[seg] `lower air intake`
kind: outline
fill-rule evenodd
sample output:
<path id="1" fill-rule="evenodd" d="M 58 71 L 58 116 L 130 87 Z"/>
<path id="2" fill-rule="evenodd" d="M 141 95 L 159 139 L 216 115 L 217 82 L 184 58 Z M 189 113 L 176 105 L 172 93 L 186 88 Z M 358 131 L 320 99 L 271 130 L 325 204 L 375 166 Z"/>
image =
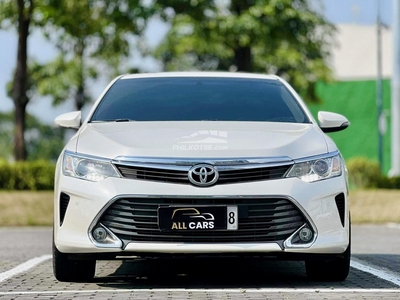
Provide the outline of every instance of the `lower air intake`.
<path id="1" fill-rule="evenodd" d="M 299 209 L 290 200 L 283 198 L 212 198 L 132 198 L 123 198 L 116 201 L 105 211 L 99 221 L 107 227 L 126 244 L 130 242 L 166 242 L 211 243 L 256 242 L 282 242 L 289 237 L 307 221 Z M 183 231 L 161 232 L 158 227 L 157 210 L 159 206 L 167 206 L 170 205 L 237 205 L 239 215 L 238 230 L 210 231 Z"/>

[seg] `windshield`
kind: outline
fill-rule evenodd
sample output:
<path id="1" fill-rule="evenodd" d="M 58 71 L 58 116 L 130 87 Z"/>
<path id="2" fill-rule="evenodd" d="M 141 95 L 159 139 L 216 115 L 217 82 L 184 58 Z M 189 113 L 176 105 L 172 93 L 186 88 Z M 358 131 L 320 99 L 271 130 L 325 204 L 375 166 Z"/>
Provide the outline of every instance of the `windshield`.
<path id="1" fill-rule="evenodd" d="M 275 122 L 311 123 L 296 100 L 283 84 L 276 80 L 237 78 L 197 77 L 163 77 L 161 78 L 147 78 L 121 79 L 115 82 L 99 104 L 91 118 L 91 122 L 134 121 L 252 121 Z"/>

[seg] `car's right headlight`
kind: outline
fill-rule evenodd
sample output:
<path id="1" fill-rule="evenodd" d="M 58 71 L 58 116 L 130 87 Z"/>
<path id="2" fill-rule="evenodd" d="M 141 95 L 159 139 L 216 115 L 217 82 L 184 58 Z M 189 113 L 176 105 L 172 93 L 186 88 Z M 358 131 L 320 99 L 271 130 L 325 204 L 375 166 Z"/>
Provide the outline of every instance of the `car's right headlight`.
<path id="1" fill-rule="evenodd" d="M 65 176 L 69 176 L 81 179 L 95 182 L 100 181 L 109 177 L 120 177 L 113 165 L 109 162 L 105 160 L 98 159 L 87 156 L 77 154 L 66 151 L 64 154 L 63 163 L 63 173 Z"/>
<path id="2" fill-rule="evenodd" d="M 286 177 L 297 177 L 302 180 L 306 182 L 314 182 L 334 177 L 340 176 L 342 173 L 342 164 L 340 155 L 335 155 L 330 157 L 320 158 L 303 162 L 295 163 L 287 173 Z"/>

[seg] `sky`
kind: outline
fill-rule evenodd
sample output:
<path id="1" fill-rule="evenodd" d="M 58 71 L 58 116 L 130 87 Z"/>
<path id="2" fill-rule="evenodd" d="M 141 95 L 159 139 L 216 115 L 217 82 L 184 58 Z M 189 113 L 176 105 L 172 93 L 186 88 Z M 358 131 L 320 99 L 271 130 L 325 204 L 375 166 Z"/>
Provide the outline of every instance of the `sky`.
<path id="1" fill-rule="evenodd" d="M 324 10 L 324 14 L 327 19 L 336 24 L 349 24 L 370 25 L 376 23 L 378 3 L 380 8 L 382 21 L 385 25 L 390 26 L 392 21 L 392 4 L 393 0 L 323 0 Z"/>
<path id="2" fill-rule="evenodd" d="M 318 5 L 328 20 L 335 24 L 348 24 L 371 25 L 376 23 L 378 3 L 380 8 L 382 21 L 385 25 L 390 26 L 392 19 L 392 0 L 322 0 L 322 7 Z M 13 104 L 11 99 L 6 96 L 6 84 L 10 81 L 16 62 L 17 36 L 15 30 L 0 30 L 0 111 L 6 112 L 13 110 Z M 74 110 L 72 101 L 66 103 L 57 107 L 52 107 L 50 98 L 45 98 L 35 97 L 30 102 L 27 108 L 28 112 L 36 116 L 45 123 L 51 124 L 57 115 Z M 57 53 L 53 46 L 38 32 L 33 32 L 28 41 L 28 48 L 29 56 L 42 63 L 43 63 L 56 56 Z M 159 21 L 155 20 L 150 23 L 145 35 L 150 44 L 154 45 L 161 41 L 167 30 L 166 26 Z M 132 60 L 133 65 L 147 71 L 161 71 L 161 65 L 151 58 L 142 59 L 137 54 Z M 96 82 L 96 85 L 91 88 L 91 93 L 94 99 L 96 99 L 109 82 L 103 81 Z M 83 113 L 84 117 L 87 114 L 90 107 L 86 107 Z"/>

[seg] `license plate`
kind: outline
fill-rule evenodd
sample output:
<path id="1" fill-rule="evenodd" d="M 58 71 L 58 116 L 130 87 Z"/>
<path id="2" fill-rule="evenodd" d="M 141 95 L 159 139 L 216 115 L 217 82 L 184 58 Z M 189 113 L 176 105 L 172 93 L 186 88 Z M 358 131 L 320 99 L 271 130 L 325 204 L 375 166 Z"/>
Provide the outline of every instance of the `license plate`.
<path id="1" fill-rule="evenodd" d="M 237 206 L 230 205 L 228 206 L 160 206 L 158 209 L 158 223 L 160 231 L 195 231 L 218 230 L 238 230 L 238 211 Z"/>

